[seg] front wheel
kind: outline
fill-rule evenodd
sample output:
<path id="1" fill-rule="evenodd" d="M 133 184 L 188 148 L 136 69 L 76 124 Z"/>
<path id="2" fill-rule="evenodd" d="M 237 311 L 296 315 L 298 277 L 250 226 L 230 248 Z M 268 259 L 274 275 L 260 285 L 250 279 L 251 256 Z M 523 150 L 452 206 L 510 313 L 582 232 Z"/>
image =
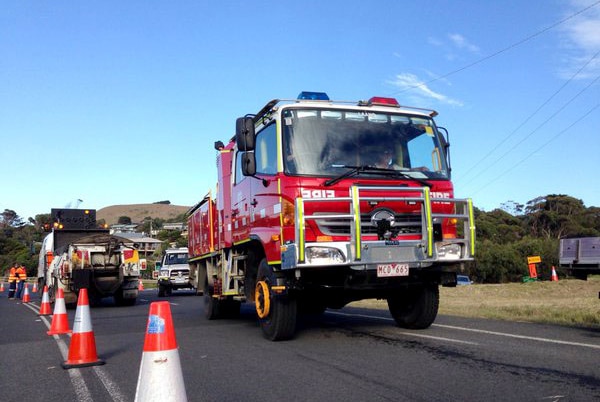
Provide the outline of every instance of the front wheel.
<path id="1" fill-rule="evenodd" d="M 158 284 L 158 297 L 165 297 L 167 294 L 167 290 L 166 286 Z"/>
<path id="2" fill-rule="evenodd" d="M 387 298 L 388 306 L 389 310 L 397 325 L 403 328 L 414 329 L 424 329 L 429 327 L 434 322 L 438 312 L 439 304 L 439 289 L 437 284 L 427 284 L 420 286 L 412 287 L 401 293 L 392 295 Z"/>
<path id="3" fill-rule="evenodd" d="M 264 258 L 258 267 L 255 295 L 255 305 L 263 335 L 268 339 L 273 341 L 286 340 L 292 338 L 295 332 L 296 327 L 297 309 L 297 302 L 295 298 L 289 295 L 274 297 L 272 288 L 276 283 L 276 277 L 273 269 Z"/>

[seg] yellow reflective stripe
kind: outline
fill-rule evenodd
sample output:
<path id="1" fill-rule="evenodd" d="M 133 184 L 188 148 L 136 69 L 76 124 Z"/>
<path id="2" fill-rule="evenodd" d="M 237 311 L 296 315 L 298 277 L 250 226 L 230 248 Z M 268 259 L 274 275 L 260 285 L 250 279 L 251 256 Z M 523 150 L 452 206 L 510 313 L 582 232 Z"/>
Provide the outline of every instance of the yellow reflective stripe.
<path id="1" fill-rule="evenodd" d="M 472 199 L 469 198 L 467 201 L 470 226 L 469 228 L 470 232 L 471 250 L 471 256 L 473 257 L 475 254 L 475 224 Z"/>
<path id="2" fill-rule="evenodd" d="M 297 228 L 298 232 L 299 262 L 304 262 L 305 258 L 305 249 L 304 251 L 305 244 L 304 221 L 304 214 L 303 201 L 300 196 L 297 200 L 298 207 L 296 212 L 298 218 L 296 223 L 300 226 Z"/>
<path id="3" fill-rule="evenodd" d="M 246 243 L 251 241 L 253 239 L 248 238 L 247 239 L 241 240 L 237 242 L 232 243 L 235 245 L 235 246 Z"/>
<path id="4" fill-rule="evenodd" d="M 279 216 L 280 224 L 279 228 L 280 232 L 280 236 L 279 247 L 284 243 L 283 224 L 283 199 L 281 191 L 281 180 L 279 177 L 277 180 L 277 191 L 279 195 L 278 200 L 279 198 L 279 210 L 280 208 Z M 281 254 L 281 249 L 280 252 Z"/>
<path id="5" fill-rule="evenodd" d="M 355 245 L 356 251 L 355 249 L 356 260 L 361 260 L 361 224 L 360 213 L 359 194 L 358 187 L 354 186 L 352 188 L 352 198 L 353 212 L 354 217 L 355 231 L 354 229 L 356 239 L 355 240 Z"/>
<path id="6" fill-rule="evenodd" d="M 209 196 L 208 205 L 209 225 L 210 247 L 210 251 L 213 252 L 215 248 L 214 247 L 214 231 L 213 216 L 212 199 L 212 195 L 210 190 L 209 189 L 208 198 Z"/>
<path id="7" fill-rule="evenodd" d="M 432 218 L 430 196 L 430 191 L 429 187 L 424 187 L 424 202 L 426 219 L 427 241 L 427 253 L 430 258 L 433 254 L 433 231 Z"/>

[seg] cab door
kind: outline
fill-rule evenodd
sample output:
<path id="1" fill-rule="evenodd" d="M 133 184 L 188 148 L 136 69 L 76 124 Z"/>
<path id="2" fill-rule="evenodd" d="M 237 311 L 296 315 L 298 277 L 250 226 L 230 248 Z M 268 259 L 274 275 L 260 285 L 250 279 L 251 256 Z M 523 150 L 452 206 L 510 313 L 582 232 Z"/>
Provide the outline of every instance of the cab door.
<path id="1" fill-rule="evenodd" d="M 255 150 L 256 168 L 256 179 L 252 180 L 251 198 L 249 202 L 251 210 L 252 228 L 251 233 L 260 238 L 265 245 L 265 250 L 269 261 L 280 259 L 278 247 L 268 247 L 274 244 L 272 239 L 280 234 L 280 207 L 278 183 L 278 157 L 276 122 L 273 123 L 263 128 L 257 133 Z"/>
<path id="2" fill-rule="evenodd" d="M 236 150 L 235 155 L 235 168 L 231 196 L 231 203 L 232 207 L 231 214 L 231 223 L 232 239 L 234 244 L 249 238 L 250 230 L 250 212 L 249 198 L 252 186 L 251 182 L 256 179 L 251 177 L 247 177 L 242 174 L 241 163 L 241 159 L 242 153 Z"/>

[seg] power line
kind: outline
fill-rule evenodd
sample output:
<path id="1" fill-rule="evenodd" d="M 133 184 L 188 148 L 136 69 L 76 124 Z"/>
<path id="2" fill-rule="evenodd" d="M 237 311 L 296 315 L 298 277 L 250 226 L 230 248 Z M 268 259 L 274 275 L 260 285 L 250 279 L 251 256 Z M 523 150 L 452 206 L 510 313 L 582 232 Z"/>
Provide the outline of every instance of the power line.
<path id="1" fill-rule="evenodd" d="M 486 168 L 478 172 L 478 174 L 470 180 L 467 184 L 471 182 L 500 161 L 507 155 L 535 133 L 566 108 L 570 104 L 600 79 L 600 74 L 595 79 L 591 81 L 588 85 L 581 90 L 564 104 L 558 110 L 545 120 L 539 125 L 520 141 L 514 145 L 509 149 L 495 161 L 490 165 Z"/>
<path id="2" fill-rule="evenodd" d="M 522 127 L 528 122 L 545 106 L 572 81 L 595 59 L 600 55 L 600 49 L 575 73 L 556 91 L 545 101 L 516 128 L 490 151 L 471 167 L 467 171 L 462 179 L 477 167 L 518 131 Z M 498 158 L 493 163 L 483 170 L 478 171 L 478 174 L 467 183 L 469 183 L 478 177 L 484 172 L 496 164 L 510 152 L 536 132 L 544 125 L 547 123 L 590 87 L 600 78 L 598 75 L 594 80 L 573 97 L 540 125 L 523 139 Z"/>
<path id="3" fill-rule="evenodd" d="M 426 87 L 427 85 L 463 71 L 499 55 L 535 38 L 536 37 L 558 26 L 600 4 L 600 0 L 599 0 L 567 17 L 554 23 L 549 26 L 514 43 L 489 55 L 475 61 L 455 70 L 449 72 L 441 76 L 432 79 L 428 81 L 410 86 L 392 94 L 395 95 L 402 93 L 415 88 Z"/>
<path id="4" fill-rule="evenodd" d="M 569 130 L 578 123 L 580 122 L 594 111 L 600 107 L 600 103 L 598 103 L 581 116 L 568 126 L 559 132 L 548 140 L 535 150 L 515 164 L 494 178 L 478 189 L 473 192 L 473 195 L 476 194 L 498 180 L 503 176 L 510 172 L 516 168 L 523 163 L 533 155 L 540 151 L 560 136 Z"/>

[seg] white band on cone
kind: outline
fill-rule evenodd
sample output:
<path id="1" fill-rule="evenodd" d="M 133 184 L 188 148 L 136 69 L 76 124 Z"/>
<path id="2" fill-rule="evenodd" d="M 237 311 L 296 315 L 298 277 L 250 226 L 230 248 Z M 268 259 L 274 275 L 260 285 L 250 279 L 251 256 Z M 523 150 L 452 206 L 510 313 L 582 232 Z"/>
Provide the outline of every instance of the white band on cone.
<path id="1" fill-rule="evenodd" d="M 167 351 L 144 352 L 142 356 L 137 386 L 136 390 L 135 401 L 187 401 L 187 397 L 185 389 L 179 356 L 178 349 L 172 349 Z"/>
<path id="2" fill-rule="evenodd" d="M 73 333 L 79 333 L 92 332 L 92 326 L 90 318 L 90 312 L 89 305 L 79 305 L 76 310 L 76 314 L 74 320 L 73 329 Z"/>

